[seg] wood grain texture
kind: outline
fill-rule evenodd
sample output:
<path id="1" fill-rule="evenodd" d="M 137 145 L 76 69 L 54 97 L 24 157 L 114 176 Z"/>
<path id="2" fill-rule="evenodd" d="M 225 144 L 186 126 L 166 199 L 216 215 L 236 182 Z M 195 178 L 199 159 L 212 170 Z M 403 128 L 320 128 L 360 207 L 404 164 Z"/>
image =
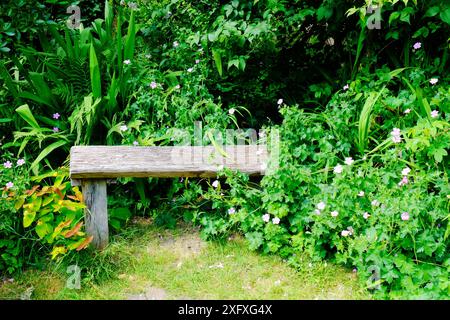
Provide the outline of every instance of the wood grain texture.
<path id="1" fill-rule="evenodd" d="M 86 205 L 85 214 L 86 233 L 93 236 L 92 245 L 97 249 L 101 250 L 108 244 L 109 238 L 108 222 L 107 201 L 107 191 L 106 180 L 100 179 L 86 179 L 81 181 L 82 185 L 83 198 Z"/>
<path id="2" fill-rule="evenodd" d="M 268 158 L 267 146 L 262 145 L 236 145 L 232 146 L 221 146 L 227 156 L 223 156 L 221 152 L 213 146 L 186 146 L 164 147 L 114 146 L 77 146 L 71 148 L 70 165 L 70 173 L 71 179 L 83 179 L 129 177 L 215 177 L 221 165 L 225 167 L 251 175 L 264 175 Z"/>

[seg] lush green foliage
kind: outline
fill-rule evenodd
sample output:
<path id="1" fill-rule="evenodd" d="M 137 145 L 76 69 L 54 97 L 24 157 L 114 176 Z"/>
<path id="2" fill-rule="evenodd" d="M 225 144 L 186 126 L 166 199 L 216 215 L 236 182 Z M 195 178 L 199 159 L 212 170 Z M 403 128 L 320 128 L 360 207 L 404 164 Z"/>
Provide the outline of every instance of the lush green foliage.
<path id="1" fill-rule="evenodd" d="M 194 136 L 194 123 L 201 122 L 204 144 L 216 144 L 211 130 L 247 128 L 279 130 L 281 136 L 279 169 L 259 181 L 225 169 L 215 184 L 208 180 L 124 179 L 109 187 L 110 225 L 119 233 L 133 214 L 153 215 L 157 224 L 174 225 L 180 216 L 203 226 L 204 237 L 225 237 L 231 232 L 242 231 L 252 249 L 279 254 L 297 267 L 299 254 L 307 253 L 314 259 L 330 259 L 356 269 L 369 288 L 383 298 L 445 298 L 449 296 L 449 161 L 450 79 L 449 74 L 450 4 L 440 0 L 320 1 L 255 0 L 209 1 L 164 0 L 160 1 L 78 1 L 82 14 L 82 27 L 70 30 L 65 23 L 67 1 L 45 1 L 36 7 L 33 1 L 20 0 L 1 5 L 0 55 L 0 125 L 2 202 L 0 208 L 0 270 L 12 271 L 37 263 L 43 252 L 55 255 L 86 246 L 88 242 L 81 227 L 82 208 L 78 189 L 72 194 L 64 173 L 56 169 L 66 162 L 70 146 L 81 144 L 169 145 L 187 143 L 184 131 Z M 44 175 L 45 186 L 37 188 L 30 175 Z M 372 13 L 367 12 L 368 4 L 383 6 Z M 48 169 L 58 174 L 54 183 L 47 174 Z M 26 158 L 25 164 L 17 165 L 18 158 Z M 20 12 L 24 19 L 13 19 Z"/>

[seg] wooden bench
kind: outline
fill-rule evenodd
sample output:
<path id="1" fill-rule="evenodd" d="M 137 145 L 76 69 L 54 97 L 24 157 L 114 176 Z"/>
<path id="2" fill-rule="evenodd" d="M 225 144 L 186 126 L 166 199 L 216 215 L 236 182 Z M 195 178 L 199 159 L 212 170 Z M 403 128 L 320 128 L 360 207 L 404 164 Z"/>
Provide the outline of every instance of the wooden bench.
<path id="1" fill-rule="evenodd" d="M 103 249 L 108 243 L 107 183 L 107 179 L 123 177 L 159 177 L 163 178 L 182 177 L 216 177 L 218 172 L 224 167 L 251 175 L 264 175 L 267 167 L 268 155 L 267 147 L 263 145 L 234 145 L 217 148 L 213 146 L 179 146 L 171 147 L 107 146 L 77 146 L 71 148 L 70 157 L 70 175 L 73 185 L 81 186 L 86 207 L 85 214 L 86 233 L 93 236 L 92 244 L 98 249 Z"/>

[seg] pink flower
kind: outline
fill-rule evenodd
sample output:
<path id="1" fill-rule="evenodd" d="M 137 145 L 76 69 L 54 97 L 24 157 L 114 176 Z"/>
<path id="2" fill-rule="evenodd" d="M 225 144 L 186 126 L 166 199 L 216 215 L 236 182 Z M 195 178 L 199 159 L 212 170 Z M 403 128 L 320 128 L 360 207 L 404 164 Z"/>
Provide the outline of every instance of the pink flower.
<path id="1" fill-rule="evenodd" d="M 439 80 L 437 78 L 433 78 L 430 80 L 430 84 L 434 85 L 438 83 Z"/>
<path id="2" fill-rule="evenodd" d="M 408 184 L 408 179 L 405 175 L 400 182 L 399 181 L 398 185 L 401 186 Z"/>
<path id="3" fill-rule="evenodd" d="M 126 65 L 130 65 L 131 63 L 132 62 L 128 59 L 126 60 L 125 60 L 122 62 Z"/>
<path id="4" fill-rule="evenodd" d="M 434 109 L 431 113 L 431 117 L 434 118 L 438 118 L 439 116 L 439 111 L 435 110 Z"/>
<path id="5" fill-rule="evenodd" d="M 12 168 L 12 163 L 10 161 L 6 161 L 3 165 L 5 169 L 6 168 L 8 169 Z"/>
<path id="6" fill-rule="evenodd" d="M 350 235 L 350 231 L 346 230 L 343 230 L 341 233 L 342 236 L 345 237 L 346 237 Z"/>
<path id="7" fill-rule="evenodd" d="M 54 130 L 52 131 L 56 133 L 60 131 L 61 130 L 57 127 L 55 127 L 51 130 Z"/>
<path id="8" fill-rule="evenodd" d="M 413 47 L 415 50 L 419 50 L 422 46 L 421 42 L 416 42 L 413 46 Z"/>
<path id="9" fill-rule="evenodd" d="M 373 200 L 371 203 L 371 205 L 376 207 L 380 206 L 380 202 L 377 200 Z"/>
<path id="10" fill-rule="evenodd" d="M 276 225 L 278 225 L 280 223 L 280 219 L 277 217 L 276 217 L 272 219 L 272 223 Z"/>
<path id="11" fill-rule="evenodd" d="M 25 160 L 23 159 L 19 159 L 17 162 L 17 166 L 21 166 L 25 164 Z"/>
<path id="12" fill-rule="evenodd" d="M 343 170 L 343 166 L 341 165 L 337 165 L 334 169 L 334 173 L 337 174 L 341 174 Z"/>
<path id="13" fill-rule="evenodd" d="M 175 89 L 180 89 L 181 87 L 179 84 L 175 86 Z"/>
<path id="14" fill-rule="evenodd" d="M 270 221 L 270 215 L 268 214 L 264 214 L 262 217 L 263 221 L 267 223 L 268 222 Z"/>
<path id="15" fill-rule="evenodd" d="M 139 142 L 138 141 L 134 141 L 133 144 L 134 146 L 138 146 L 139 144 Z"/>
<path id="16" fill-rule="evenodd" d="M 364 191 L 360 191 L 358 194 L 359 197 L 363 197 L 365 194 L 365 192 Z"/>
<path id="17" fill-rule="evenodd" d="M 216 188 L 219 186 L 219 181 L 217 180 L 215 180 L 212 184 L 213 187 Z"/>
<path id="18" fill-rule="evenodd" d="M 228 113 L 231 115 L 233 115 L 235 113 L 235 109 L 234 108 L 230 108 L 232 109 L 229 109 Z"/>
<path id="19" fill-rule="evenodd" d="M 123 132 L 127 131 L 128 129 L 129 128 L 125 125 L 121 125 L 123 126 L 120 126 L 120 130 Z"/>
<path id="20" fill-rule="evenodd" d="M 398 128 L 394 128 L 392 132 L 391 131 L 392 141 L 395 143 L 400 143 L 402 141 L 401 134 L 401 130 Z"/>
<path id="21" fill-rule="evenodd" d="M 337 212 L 339 211 L 332 211 L 331 214 L 332 217 L 337 217 L 339 213 Z"/>
<path id="22" fill-rule="evenodd" d="M 363 217 L 363 218 L 367 220 L 370 216 L 371 215 L 367 212 L 364 212 Z"/>
<path id="23" fill-rule="evenodd" d="M 196 64 L 199 64 L 200 62 L 199 58 L 198 60 L 197 58 L 195 61 Z"/>
<path id="24" fill-rule="evenodd" d="M 407 176 L 411 171 L 412 170 L 408 167 L 407 167 L 403 169 L 401 174 L 403 175 L 401 176 Z"/>
<path id="25" fill-rule="evenodd" d="M 60 118 L 60 114 L 59 113 L 55 113 L 54 115 L 53 113 L 53 117 L 52 115 L 53 119 L 57 119 L 56 120 Z"/>
<path id="26" fill-rule="evenodd" d="M 236 210 L 235 212 L 235 208 L 231 207 L 233 208 L 229 208 L 228 210 L 228 214 L 231 215 L 235 214 Z"/>
<path id="27" fill-rule="evenodd" d="M 323 202 L 319 202 L 321 203 L 317 204 L 317 209 L 320 210 L 324 210 L 326 206 L 327 205 Z"/>
<path id="28" fill-rule="evenodd" d="M 403 212 L 401 215 L 401 219 L 404 221 L 406 221 L 410 219 L 410 216 L 408 212 Z"/>
<path id="29" fill-rule="evenodd" d="M 157 84 L 155 81 L 152 81 L 150 85 L 151 88 L 153 89 L 157 88 L 158 85 Z"/>
<path id="30" fill-rule="evenodd" d="M 348 157 L 344 159 L 346 160 L 344 161 L 346 165 L 350 166 L 351 165 L 354 163 L 354 159 L 353 161 L 352 157 Z"/>
<path id="31" fill-rule="evenodd" d="M 405 114 L 409 114 L 411 112 L 411 108 L 410 110 L 409 108 L 405 110 L 404 113 Z"/>
<path id="32" fill-rule="evenodd" d="M 321 213 L 321 211 L 317 209 L 315 209 L 314 212 L 316 215 L 320 215 Z"/>
<path id="33" fill-rule="evenodd" d="M 14 184 L 12 182 L 8 182 L 6 185 L 6 189 L 9 189 L 14 187 Z"/>

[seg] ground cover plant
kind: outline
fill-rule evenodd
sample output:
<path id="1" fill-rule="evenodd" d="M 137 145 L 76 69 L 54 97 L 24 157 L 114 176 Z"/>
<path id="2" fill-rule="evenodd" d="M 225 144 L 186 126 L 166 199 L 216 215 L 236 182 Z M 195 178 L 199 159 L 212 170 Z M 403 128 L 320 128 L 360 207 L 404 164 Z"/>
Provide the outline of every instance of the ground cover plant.
<path id="1" fill-rule="evenodd" d="M 324 1 L 246 0 L 218 1 L 151 0 L 133 1 L 7 1 L 0 6 L 0 193 L 0 272 L 5 278 L 16 277 L 30 269 L 47 269 L 76 262 L 86 275 L 100 260 L 106 267 L 89 275 L 89 281 L 103 281 L 109 265 L 89 248 L 91 238 L 85 234 L 83 223 L 83 200 L 79 189 L 70 187 L 67 170 L 71 145 L 112 145 L 157 146 L 184 144 L 201 125 L 203 145 L 218 144 L 213 133 L 241 129 L 243 141 L 250 139 L 245 128 L 255 129 L 259 143 L 265 143 L 272 132 L 280 133 L 278 168 L 263 178 L 252 178 L 224 168 L 216 179 L 120 179 L 109 186 L 110 227 L 114 236 L 126 233 L 130 222 L 137 217 L 151 218 L 155 225 L 171 228 L 186 222 L 199 227 L 203 240 L 224 241 L 234 234 L 241 234 L 248 248 L 260 254 L 279 257 L 295 270 L 303 271 L 305 257 L 315 263 L 333 263 L 354 272 L 370 297 L 381 299 L 447 299 L 450 295 L 449 269 L 450 203 L 449 171 L 450 121 L 450 2 L 433 0 Z M 80 9 L 80 17 L 67 12 L 69 5 Z M 15 19 L 19 11 L 24 19 Z"/>

